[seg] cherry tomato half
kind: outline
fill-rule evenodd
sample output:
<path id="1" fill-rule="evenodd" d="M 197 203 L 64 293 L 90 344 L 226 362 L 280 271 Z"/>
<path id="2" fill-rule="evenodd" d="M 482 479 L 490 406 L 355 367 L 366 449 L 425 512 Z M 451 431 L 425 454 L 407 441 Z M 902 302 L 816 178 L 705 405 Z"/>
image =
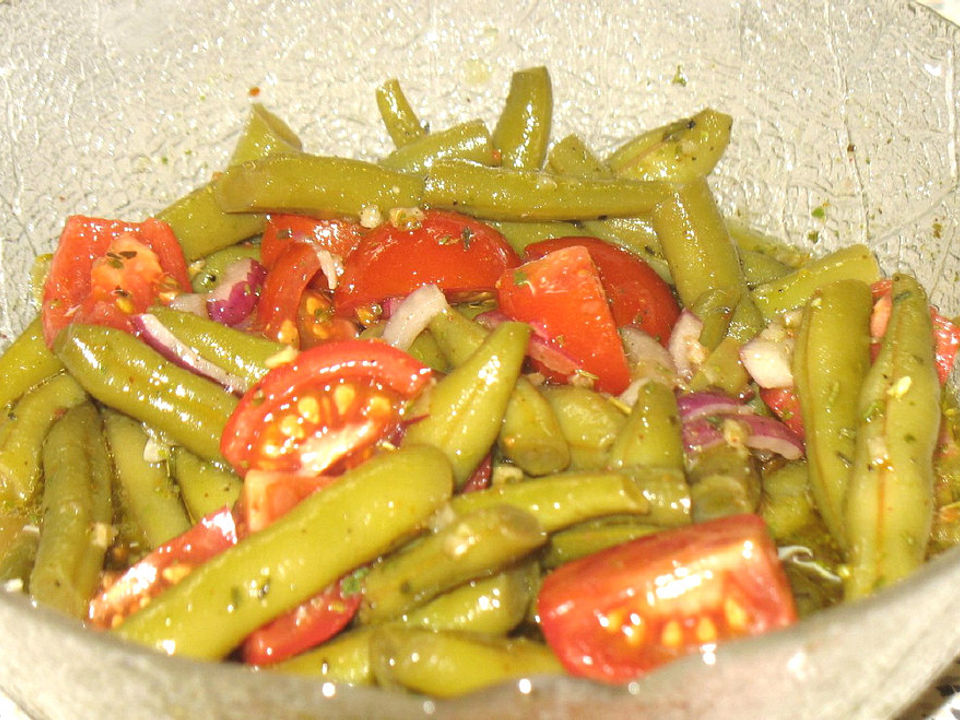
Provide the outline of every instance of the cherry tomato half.
<path id="1" fill-rule="evenodd" d="M 295 242 L 309 242 L 342 258 L 346 257 L 356 248 L 366 231 L 358 223 L 343 219 L 317 219 L 299 215 L 275 214 L 268 217 L 267 224 L 261 239 L 261 262 L 269 270 L 288 246 Z"/>
<path id="2" fill-rule="evenodd" d="M 387 222 L 374 229 L 345 261 L 345 268 L 334 296 L 336 311 L 341 314 L 352 314 L 357 308 L 393 297 L 401 297 L 426 284 L 433 284 L 453 296 L 493 290 L 496 282 L 505 269 L 519 265 L 519 258 L 500 233 L 488 225 L 469 217 L 446 211 L 426 211 L 418 227 L 406 231 Z"/>
<path id="3" fill-rule="evenodd" d="M 760 517 L 753 515 L 738 515 L 646 536 L 563 565 L 545 578 L 537 601 L 544 638 L 570 673 L 610 683 L 624 683 L 663 663 L 717 642 L 785 627 L 797 619 L 793 599 L 774 546 Z"/>
<path id="4" fill-rule="evenodd" d="M 551 344 L 579 365 L 584 372 L 595 377 L 597 389 L 612 393 L 622 392 L 630 382 L 629 370 L 624 350 L 596 268 L 586 247 L 578 245 L 557 250 L 505 272 L 497 283 L 500 310 L 511 319 L 538 324 Z"/>
<path id="5" fill-rule="evenodd" d="M 626 251 L 597 238 L 589 237 L 560 237 L 534 243 L 525 247 L 525 257 L 535 259 L 555 250 L 578 245 L 586 247 L 595 265 L 617 326 L 635 325 L 664 345 L 668 342 L 671 331 L 680 313 L 680 308 L 669 286 L 648 264 Z"/>
<path id="6" fill-rule="evenodd" d="M 404 404 L 419 393 L 430 380 L 431 371 L 406 353 L 381 342 L 361 340 L 330 341 L 301 352 L 294 361 L 271 370 L 245 394 L 226 424 L 221 441 L 221 453 L 243 475 L 250 469 L 295 472 L 310 476 L 333 474 L 364 458 L 377 442 L 393 433 L 401 420 Z"/>
<path id="7" fill-rule="evenodd" d="M 43 293 L 42 312 L 45 340 L 51 347 L 58 332 L 72 322 L 106 325 L 130 331 L 133 327 L 131 315 L 145 311 L 154 302 L 169 302 L 178 293 L 191 291 L 185 259 L 176 237 L 166 223 L 152 219 L 139 223 L 71 216 L 67 220 L 53 257 Z"/>

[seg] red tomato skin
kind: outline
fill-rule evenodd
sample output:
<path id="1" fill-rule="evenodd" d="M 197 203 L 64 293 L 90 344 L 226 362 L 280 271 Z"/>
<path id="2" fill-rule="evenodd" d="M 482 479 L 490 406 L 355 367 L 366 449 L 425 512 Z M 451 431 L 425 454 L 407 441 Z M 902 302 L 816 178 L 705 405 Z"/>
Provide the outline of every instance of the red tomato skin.
<path id="1" fill-rule="evenodd" d="M 261 666 L 276 663 L 324 642 L 337 634 L 352 620 L 360 605 L 363 596 L 361 592 L 346 593 L 343 588 L 344 579 L 253 632 L 245 640 L 242 647 L 243 658 L 246 663 Z"/>
<path id="2" fill-rule="evenodd" d="M 286 248 L 294 242 L 309 242 L 342 258 L 346 257 L 356 248 L 366 231 L 358 223 L 343 219 L 316 219 L 305 216 L 285 214 L 269 215 L 265 230 L 261 240 L 261 264 L 270 269 Z"/>
<path id="3" fill-rule="evenodd" d="M 222 552 L 237 543 L 237 530 L 232 513 L 228 508 L 224 508 L 203 518 L 189 530 L 158 547 L 128 569 L 114 582 L 91 601 L 89 612 L 89 620 L 94 626 L 107 629 L 116 626 L 128 615 L 139 609 L 144 603 L 180 580 L 194 568 Z"/>
<path id="4" fill-rule="evenodd" d="M 595 265 L 611 308 L 614 320 L 618 327 L 633 325 L 641 329 L 665 346 L 680 312 L 680 308 L 669 286 L 649 265 L 625 250 L 594 237 L 560 237 L 534 243 L 525 247 L 525 258 L 534 259 L 556 250 L 577 245 L 586 247 Z"/>
<path id="5" fill-rule="evenodd" d="M 298 241 L 288 244 L 272 264 L 268 270 L 257 306 L 257 325 L 267 338 L 293 345 L 299 345 L 299 335 L 297 322 L 302 295 L 312 279 L 320 270 L 321 264 L 315 248 L 312 244 Z"/>
<path id="6" fill-rule="evenodd" d="M 292 362 L 273 369 L 245 394 L 226 424 L 221 440 L 221 453 L 242 475 L 249 469 L 281 469 L 263 463 L 255 448 L 276 413 L 280 413 L 300 393 L 311 388 L 326 390 L 339 381 L 376 384 L 404 399 L 412 398 L 422 390 L 432 377 L 430 369 L 406 353 L 381 342 L 365 340 L 330 341 L 301 352 Z"/>
<path id="7" fill-rule="evenodd" d="M 169 278 L 172 287 L 182 292 L 192 292 L 185 259 L 176 237 L 166 223 L 153 219 L 138 223 L 71 215 L 67 220 L 52 259 L 42 298 L 42 312 L 45 342 L 51 347 L 58 332 L 71 322 L 102 324 L 132 331 L 133 325 L 128 312 L 123 311 L 113 302 L 103 301 L 103 292 L 94 292 L 92 273 L 96 261 L 105 256 L 113 241 L 127 233 L 154 252 L 162 270 Z M 130 309 L 134 312 L 143 312 L 155 297 L 156 288 L 148 288 L 141 291 L 138 287 L 138 302 Z M 141 297 L 148 297 L 145 304 Z"/>
<path id="8" fill-rule="evenodd" d="M 402 230 L 387 222 L 371 231 L 346 260 L 343 274 L 333 297 L 338 314 L 350 314 L 362 306 L 381 302 L 388 298 L 405 296 L 422 285 L 435 284 L 446 293 L 453 294 L 492 291 L 497 280 L 505 269 L 519 265 L 520 259 L 500 233 L 493 228 L 475 219 L 454 212 L 426 210 L 421 226 L 412 230 Z"/>
<path id="9" fill-rule="evenodd" d="M 803 423 L 802 412 L 798 396 L 793 386 L 776 388 L 759 388 L 760 397 L 770 410 L 793 432 L 803 441 L 805 438 L 805 428 Z"/>
<path id="10" fill-rule="evenodd" d="M 563 565 L 545 578 L 538 599 L 538 609 L 546 641 L 570 673 L 613 684 L 628 682 L 666 662 L 724 640 L 766 632 L 789 625 L 797 619 L 792 597 L 774 546 L 760 517 L 753 515 L 739 515 L 646 536 Z"/>
<path id="11" fill-rule="evenodd" d="M 623 347 L 596 268 L 586 248 L 577 245 L 557 250 L 503 273 L 497 284 L 499 305 L 502 312 L 513 320 L 538 324 L 551 343 L 588 373 L 596 377 L 596 389 L 614 394 L 622 392 L 630 382 L 629 369 Z"/>

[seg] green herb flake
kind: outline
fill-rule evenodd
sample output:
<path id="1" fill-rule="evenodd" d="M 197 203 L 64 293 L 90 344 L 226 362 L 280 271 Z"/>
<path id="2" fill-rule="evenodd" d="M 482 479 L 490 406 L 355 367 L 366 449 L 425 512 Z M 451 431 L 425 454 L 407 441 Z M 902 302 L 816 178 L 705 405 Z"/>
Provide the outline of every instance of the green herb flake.
<path id="1" fill-rule="evenodd" d="M 816 218 L 821 220 L 825 218 L 826 213 L 826 209 L 825 205 L 820 205 L 812 210 L 811 213 L 812 217 Z"/>
<path id="2" fill-rule="evenodd" d="M 465 249 L 469 249 L 470 243 L 473 237 L 474 233 L 469 227 L 463 227 L 461 234 L 462 241 Z"/>
<path id="3" fill-rule="evenodd" d="M 527 275 L 523 270 L 515 270 L 513 273 L 513 282 L 516 287 L 528 286 L 531 290 L 531 292 L 535 290 Z"/>
<path id="4" fill-rule="evenodd" d="M 672 84 L 677 85 L 682 87 L 686 87 L 688 83 L 688 79 L 683 70 L 682 65 L 677 65 L 675 73 L 671 81 Z"/>
<path id="5" fill-rule="evenodd" d="M 365 567 L 361 567 L 342 579 L 340 583 L 340 591 L 344 598 L 358 594 L 362 591 L 363 579 L 369 572 L 369 568 Z"/>

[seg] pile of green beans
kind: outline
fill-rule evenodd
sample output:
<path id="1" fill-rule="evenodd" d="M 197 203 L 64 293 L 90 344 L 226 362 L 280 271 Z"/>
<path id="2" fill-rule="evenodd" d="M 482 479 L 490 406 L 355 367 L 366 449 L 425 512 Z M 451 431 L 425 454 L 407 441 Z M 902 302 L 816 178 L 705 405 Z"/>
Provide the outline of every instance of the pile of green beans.
<path id="1" fill-rule="evenodd" d="M 642 133 L 603 158 L 574 135 L 551 143 L 552 86 L 545 67 L 517 71 L 493 132 L 479 119 L 428 132 L 395 79 L 378 88 L 375 100 L 395 149 L 377 162 L 310 155 L 284 121 L 256 104 L 228 166 L 209 183 L 156 214 L 172 227 L 188 259 L 197 261 L 194 289 L 207 292 L 230 260 L 258 255 L 267 212 L 356 218 L 368 211 L 427 206 L 470 214 L 497 227 L 517 252 L 544 238 L 579 235 L 601 238 L 647 261 L 703 321 L 704 362 L 690 379 L 647 378 L 627 401 L 582 386 L 546 384 L 525 365 L 531 332 L 528 324 L 505 322 L 490 331 L 473 320 L 476 306 L 455 306 L 435 316 L 410 348 L 439 378 L 410 410 L 417 417 L 397 447 L 386 447 L 270 525 L 195 569 L 112 630 L 120 636 L 172 654 L 225 659 L 252 631 L 363 566 L 361 609 L 347 630 L 320 646 L 274 666 L 274 670 L 445 697 L 470 692 L 508 679 L 564 671 L 538 633 L 534 602 L 542 576 L 566 562 L 662 530 L 743 512 L 760 513 L 781 548 L 801 614 L 867 595 L 906 576 L 934 553 L 960 541 L 960 415 L 938 383 L 928 299 L 914 278 L 895 275 L 890 323 L 871 362 L 871 291 L 881 272 L 868 248 L 856 245 L 816 258 L 722 216 L 707 179 L 729 142 L 732 118 L 712 109 Z M 38 317 L 5 351 L 0 367 L 0 581 L 82 621 L 105 572 L 118 572 L 220 508 L 236 505 L 244 483 L 220 455 L 220 439 L 238 399 L 218 385 L 171 363 L 131 334 L 101 326 L 71 324 L 48 350 Z M 694 452 L 683 445 L 677 394 L 707 389 L 745 398 L 756 391 L 739 359 L 740 348 L 770 323 L 794 324 L 792 371 L 806 435 L 806 457 L 790 462 L 728 443 Z M 250 387 L 265 375 L 285 346 L 184 312 L 160 306 L 151 312 L 182 342 Z M 492 485 L 483 490 L 460 493 L 487 456 L 492 461 Z M 40 283 L 48 265 L 41 258 L 34 269 Z"/>

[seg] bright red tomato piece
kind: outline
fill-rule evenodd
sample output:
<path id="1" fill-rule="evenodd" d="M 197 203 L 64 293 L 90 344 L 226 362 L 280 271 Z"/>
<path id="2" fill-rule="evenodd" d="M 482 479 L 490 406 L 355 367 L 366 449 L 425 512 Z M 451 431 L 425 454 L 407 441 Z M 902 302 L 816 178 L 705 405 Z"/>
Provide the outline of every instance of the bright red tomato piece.
<path id="1" fill-rule="evenodd" d="M 430 380 L 432 371 L 407 354 L 382 342 L 361 340 L 330 341 L 300 353 L 293 362 L 274 368 L 245 394 L 226 424 L 221 441 L 221 454 L 243 475 L 250 469 L 290 472 L 308 476 L 334 474 L 365 458 L 379 441 L 394 434 L 401 420 L 405 403 L 419 393 Z"/>
<path id="2" fill-rule="evenodd" d="M 362 595 L 358 588 L 347 589 L 352 582 L 352 576 L 347 576 L 291 611 L 282 615 L 250 634 L 245 640 L 242 647 L 244 661 L 250 664 L 267 665 L 278 662 L 326 641 L 341 631 L 351 620 L 356 613 L 362 600 Z"/>
<path id="3" fill-rule="evenodd" d="M 300 348 L 307 349 L 331 340 L 345 340 L 358 338 L 360 332 L 358 326 L 350 319 L 335 315 L 332 302 L 326 293 L 307 288 L 302 294 L 297 315 L 297 325 Z"/>
<path id="4" fill-rule="evenodd" d="M 805 430 L 800 403 L 794 387 L 781 387 L 779 388 L 760 388 L 759 393 L 760 397 L 770 410 L 793 432 L 802 440 L 805 439 Z"/>
<path id="5" fill-rule="evenodd" d="M 293 242 L 276 258 L 267 273 L 257 307 L 257 325 L 266 337 L 299 347 L 300 337 L 298 319 L 303 295 L 311 281 L 321 270 L 321 262 L 316 246 L 307 242 Z"/>
<path id="6" fill-rule="evenodd" d="M 617 327 L 634 324 L 666 346 L 673 327 L 680 313 L 680 308 L 669 286 L 648 264 L 626 251 L 597 238 L 589 237 L 561 237 L 534 243 L 525 248 L 526 258 L 535 259 L 555 250 L 578 245 L 586 247 L 596 267 Z"/>
<path id="7" fill-rule="evenodd" d="M 760 517 L 753 515 L 739 515 L 646 536 L 563 565 L 545 578 L 537 600 L 544 638 L 570 673 L 609 683 L 625 683 L 670 660 L 729 639 L 758 634 L 790 625 L 796 618 L 793 599 L 774 546 Z"/>
<path id="8" fill-rule="evenodd" d="M 314 492 L 327 486 L 335 481 L 336 477 L 325 475 L 305 475 L 287 471 L 270 471 L 250 469 L 244 478 L 241 499 L 238 508 L 243 519 L 241 534 L 256 532 L 268 526 L 275 520 L 285 514 L 302 500 Z"/>
<path id="9" fill-rule="evenodd" d="M 491 291 L 504 270 L 519 265 L 519 258 L 500 233 L 484 223 L 456 213 L 441 211 L 426 211 L 423 220 L 417 228 L 409 230 L 400 229 L 387 222 L 372 231 L 345 261 L 345 269 L 334 295 L 337 313 L 350 314 L 362 306 L 381 302 L 388 298 L 405 296 L 422 285 L 434 284 L 449 295 L 456 297 L 471 293 Z"/>
<path id="10" fill-rule="evenodd" d="M 288 246 L 295 242 L 309 242 L 342 258 L 347 257 L 359 244 L 366 231 L 359 223 L 343 219 L 315 219 L 306 216 L 283 214 L 269 216 L 266 227 L 261 239 L 261 263 L 269 270 Z"/>
<path id="11" fill-rule="evenodd" d="M 622 392 L 630 382 L 629 370 L 623 346 L 596 268 L 587 249 L 578 245 L 557 250 L 505 272 L 497 283 L 499 305 L 502 312 L 512 319 L 537 324 L 551 343 L 579 365 L 583 372 L 596 378 L 596 388 L 614 394 Z"/>
<path id="12" fill-rule="evenodd" d="M 72 322 L 107 325 L 130 331 L 134 330 L 131 315 L 143 312 L 154 302 L 169 303 L 178 293 L 191 291 L 185 258 L 176 238 L 167 224 L 152 218 L 140 223 L 72 216 L 67 220 L 53 257 L 43 293 L 42 312 L 45 340 L 51 347 L 58 332 Z"/>
<path id="13" fill-rule="evenodd" d="M 129 615 L 142 607 L 165 589 L 176 584 L 198 566 L 237 543 L 237 532 L 233 516 L 227 507 L 203 518 L 191 529 L 155 549 L 113 581 L 105 586 L 104 590 L 90 602 L 89 619 L 92 624 L 101 628 L 112 628 L 117 626 Z"/>

